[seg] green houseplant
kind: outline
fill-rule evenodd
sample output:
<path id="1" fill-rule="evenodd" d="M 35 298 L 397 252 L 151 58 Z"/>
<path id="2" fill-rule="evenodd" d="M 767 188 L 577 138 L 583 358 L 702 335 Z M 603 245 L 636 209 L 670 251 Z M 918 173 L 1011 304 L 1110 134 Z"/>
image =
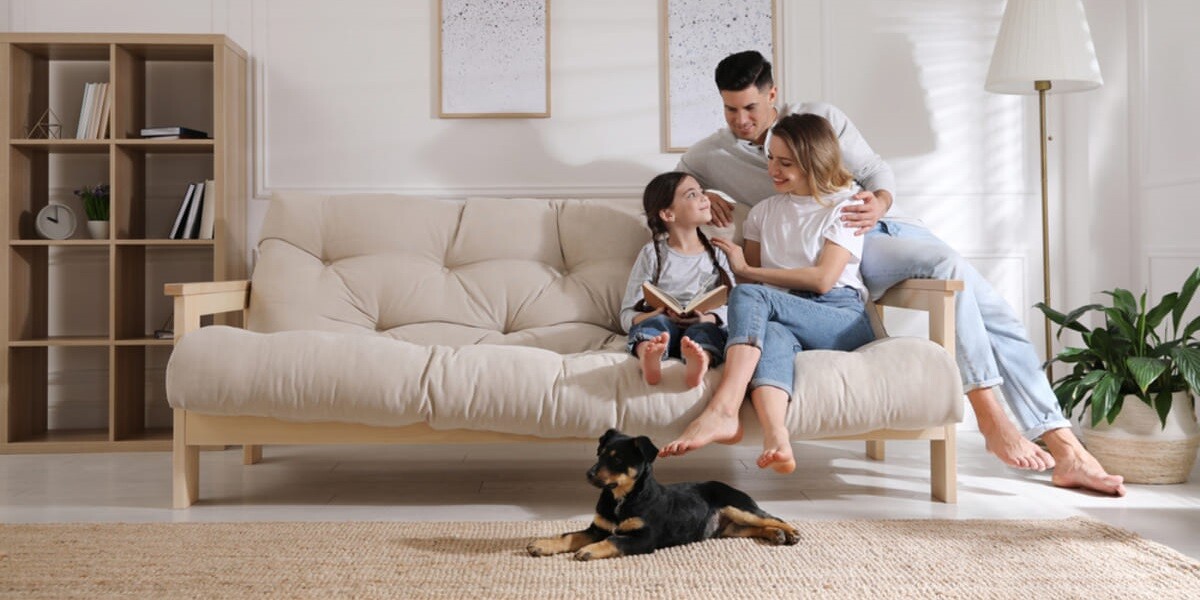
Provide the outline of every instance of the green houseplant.
<path id="1" fill-rule="evenodd" d="M 110 189 L 108 184 L 98 184 L 94 186 L 86 185 L 74 191 L 74 194 L 83 200 L 85 212 L 87 217 L 89 230 L 94 239 L 105 239 L 109 237 L 110 202 Z"/>
<path id="2" fill-rule="evenodd" d="M 1135 483 L 1171 483 L 1185 480 L 1194 462 L 1200 438 L 1194 411 L 1194 395 L 1200 388 L 1200 345 L 1196 335 L 1200 328 L 1200 316 L 1185 323 L 1183 318 L 1200 284 L 1200 267 L 1187 276 L 1180 290 L 1166 294 L 1152 307 L 1147 302 L 1147 292 L 1137 298 L 1128 290 L 1118 288 L 1104 293 L 1112 299 L 1109 305 L 1087 304 L 1063 314 L 1039 302 L 1036 306 L 1057 326 L 1060 339 L 1065 328 L 1080 333 L 1082 346 L 1065 348 L 1047 363 L 1060 362 L 1070 367 L 1071 371 L 1051 384 L 1065 415 L 1073 416 L 1078 408 L 1080 421 L 1091 414 L 1083 430 L 1085 442 L 1104 466 Z M 1177 456 L 1172 474 L 1134 475 L 1147 471 L 1141 463 L 1157 461 L 1153 468 L 1161 471 L 1163 455 Z M 1103 316 L 1103 324 L 1091 329 L 1080 320 L 1093 311 Z M 1118 449 L 1093 448 L 1093 444 L 1111 444 Z M 1147 415 L 1141 424 L 1133 423 L 1139 413 Z"/>
<path id="3" fill-rule="evenodd" d="M 1051 321 L 1059 325 L 1059 338 L 1065 328 L 1081 333 L 1083 347 L 1066 347 L 1051 360 L 1072 366 L 1071 372 L 1055 381 L 1053 387 L 1065 414 L 1070 415 L 1081 405 L 1091 408 L 1091 425 L 1098 425 L 1102 419 L 1111 424 L 1121 410 L 1125 396 L 1135 396 L 1155 410 L 1164 424 L 1175 392 L 1195 392 L 1200 389 L 1200 345 L 1195 336 L 1200 327 L 1200 316 L 1184 325 L 1183 317 L 1200 283 L 1200 268 L 1196 268 L 1185 281 L 1180 291 L 1168 293 L 1153 307 L 1148 308 L 1145 291 L 1138 300 L 1127 290 L 1118 288 L 1104 293 L 1112 298 L 1111 305 L 1089 304 L 1063 314 L 1041 303 L 1036 305 Z M 1079 319 L 1093 310 L 1104 314 L 1104 325 L 1089 330 Z"/>

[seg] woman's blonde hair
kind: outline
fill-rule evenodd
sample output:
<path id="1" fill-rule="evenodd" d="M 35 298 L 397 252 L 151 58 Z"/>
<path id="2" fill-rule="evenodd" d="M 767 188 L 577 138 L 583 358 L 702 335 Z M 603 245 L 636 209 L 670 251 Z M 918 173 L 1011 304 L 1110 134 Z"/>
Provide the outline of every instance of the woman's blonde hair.
<path id="1" fill-rule="evenodd" d="M 846 188 L 853 182 L 853 177 L 843 164 L 838 138 L 828 120 L 816 114 L 792 114 L 781 119 L 772 129 L 772 135 L 784 141 L 795 157 L 798 165 L 804 172 L 810 189 L 814 198 L 824 205 L 821 197 Z"/>

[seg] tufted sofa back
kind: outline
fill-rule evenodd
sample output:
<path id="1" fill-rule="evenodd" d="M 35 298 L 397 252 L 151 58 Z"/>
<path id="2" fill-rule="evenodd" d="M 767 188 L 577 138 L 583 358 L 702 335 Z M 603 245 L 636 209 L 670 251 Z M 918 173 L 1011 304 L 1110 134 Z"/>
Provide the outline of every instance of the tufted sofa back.
<path id="1" fill-rule="evenodd" d="M 504 344 L 530 346 L 565 353 L 620 347 L 625 338 L 618 321 L 619 302 L 637 250 L 649 239 L 638 199 L 568 200 L 475 198 L 459 200 L 404 197 L 384 194 L 323 195 L 278 192 L 272 200 L 264 224 L 253 278 L 247 327 L 255 331 L 316 330 L 386 336 L 426 345 Z"/>

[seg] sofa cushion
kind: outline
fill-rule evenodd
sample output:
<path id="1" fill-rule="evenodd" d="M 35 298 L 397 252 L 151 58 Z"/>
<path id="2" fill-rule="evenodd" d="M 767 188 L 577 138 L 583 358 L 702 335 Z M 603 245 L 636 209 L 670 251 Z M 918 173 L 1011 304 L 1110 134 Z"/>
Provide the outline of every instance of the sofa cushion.
<path id="1" fill-rule="evenodd" d="M 304 422 L 337 421 L 396 427 L 425 421 L 434 429 L 474 429 L 552 438 L 594 438 L 611 426 L 665 440 L 674 436 L 703 409 L 720 375 L 711 371 L 704 384 L 691 390 L 683 388 L 682 362 L 668 361 L 662 385 L 645 385 L 636 360 L 622 351 L 593 351 L 567 354 L 531 347 L 421 345 L 384 337 L 321 331 L 290 331 L 267 334 L 214 325 L 191 333 L 178 340 L 167 370 L 167 394 L 173 407 L 210 414 L 260 416 Z M 917 429 L 962 419 L 961 387 L 953 361 L 941 346 L 920 338 L 885 338 L 852 352 L 806 351 L 796 356 L 795 394 L 788 411 L 788 426 L 796 438 L 851 435 L 881 428 Z M 748 404 L 742 420 L 750 431 L 758 429 Z"/>
<path id="2" fill-rule="evenodd" d="M 451 346 L 480 343 L 530 346 L 564 353 L 608 348 L 622 335 L 617 314 L 633 256 L 649 236 L 638 200 L 630 199 L 580 200 L 486 199 L 446 200 L 380 195 L 326 196 L 285 192 L 275 197 L 266 215 L 252 285 L 247 328 L 261 332 L 308 330 L 363 334 Z"/>

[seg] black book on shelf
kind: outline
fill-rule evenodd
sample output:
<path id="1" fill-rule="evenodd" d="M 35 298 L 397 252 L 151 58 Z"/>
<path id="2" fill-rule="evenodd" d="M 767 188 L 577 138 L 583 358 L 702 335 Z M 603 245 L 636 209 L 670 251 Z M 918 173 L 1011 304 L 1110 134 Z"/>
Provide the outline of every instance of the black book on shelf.
<path id="1" fill-rule="evenodd" d="M 196 182 L 188 209 L 188 213 L 182 233 L 182 239 L 198 239 L 200 227 L 200 216 L 205 195 L 205 182 Z"/>
<path id="2" fill-rule="evenodd" d="M 196 183 L 189 183 L 178 212 L 173 226 L 169 235 L 169 239 L 185 239 L 184 230 L 184 226 L 186 222 L 186 218 L 195 191 Z"/>
<path id="3" fill-rule="evenodd" d="M 171 137 L 178 139 L 206 139 L 210 136 L 205 132 L 180 126 L 163 127 L 141 128 L 140 133 L 141 137 L 146 138 Z"/>

